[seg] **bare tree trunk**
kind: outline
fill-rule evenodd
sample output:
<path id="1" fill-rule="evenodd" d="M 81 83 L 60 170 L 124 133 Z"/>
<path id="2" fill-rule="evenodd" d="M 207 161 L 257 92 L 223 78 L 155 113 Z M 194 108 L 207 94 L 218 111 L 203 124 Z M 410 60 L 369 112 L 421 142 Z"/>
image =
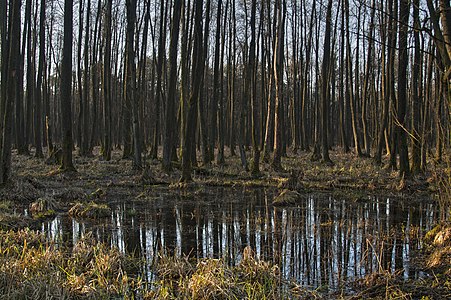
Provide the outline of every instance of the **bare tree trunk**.
<path id="1" fill-rule="evenodd" d="M 155 90 L 155 94 L 154 98 L 155 102 L 155 109 L 154 138 L 151 153 L 151 158 L 157 158 L 158 152 L 158 148 L 160 136 L 160 109 L 164 96 L 162 85 L 163 75 L 163 63 L 165 56 L 166 30 L 166 15 L 168 10 L 167 5 L 165 7 L 165 0 L 160 0 L 160 25 L 159 29 L 158 52 L 158 58 L 156 68 L 157 81 Z M 163 169 L 167 169 L 167 163 L 171 161 L 170 153 L 165 153 L 163 149 Z"/>
<path id="2" fill-rule="evenodd" d="M 354 77 L 355 87 L 354 93 L 351 92 L 350 98 L 351 118 L 354 141 L 355 152 L 358 156 L 362 156 L 360 141 L 359 136 L 359 127 L 357 117 L 358 114 L 357 109 L 357 102 L 359 99 L 359 35 L 357 39 L 356 60 L 356 64 Z M 351 52 L 349 40 L 349 3 L 347 0 L 345 9 L 348 11 L 346 20 L 347 24 L 348 32 L 347 36 L 348 40 L 347 39 L 348 57 L 348 63 L 350 74 L 350 79 L 352 79 L 352 75 L 351 56 L 350 58 Z M 360 22 L 361 8 L 359 5 L 358 28 L 357 33 L 360 29 Z"/>
<path id="3" fill-rule="evenodd" d="M 149 24 L 151 27 L 150 18 L 150 0 L 146 0 L 144 8 L 144 25 L 142 41 L 141 51 L 139 59 L 138 68 L 138 86 L 140 102 L 140 107 L 139 116 L 142 128 L 141 131 L 143 136 L 141 141 L 144 153 L 148 152 L 146 149 L 149 142 L 148 137 L 148 132 L 150 127 L 146 121 L 149 117 L 147 114 L 146 107 L 148 107 L 148 94 L 147 63 L 147 54 L 148 42 Z M 152 83 L 149 85 L 153 86 L 153 80 L 154 76 L 152 75 L 149 81 Z M 154 73 L 154 69 L 152 66 L 152 74 Z"/>
<path id="4" fill-rule="evenodd" d="M 329 89 L 330 65 L 330 52 L 331 32 L 331 28 L 332 0 L 329 0 L 328 3 L 326 15 L 326 26 L 325 31 L 324 50 L 323 54 L 322 75 L 322 116 L 322 137 L 321 141 L 322 153 L 322 160 L 324 163 L 332 165 L 333 164 L 329 156 L 328 133 L 329 125 L 329 117 L 330 93 Z"/>
<path id="5" fill-rule="evenodd" d="M 192 79 L 192 88 L 190 98 L 188 102 L 188 110 L 186 130 L 183 134 L 185 134 L 184 145 L 182 145 L 182 174 L 181 181 L 184 182 L 192 181 L 191 173 L 192 157 L 192 147 L 195 142 L 195 137 L 197 109 L 197 105 L 200 94 L 204 62 L 202 46 L 202 16 L 203 0 L 194 0 L 194 7 L 195 12 L 194 23 L 194 37 L 193 56 Z"/>
<path id="6" fill-rule="evenodd" d="M 61 104 L 62 122 L 61 124 L 63 136 L 62 143 L 62 160 L 60 169 L 63 171 L 75 171 L 72 159 L 73 142 L 72 135 L 72 97 L 71 93 L 72 75 L 72 46 L 73 38 L 72 34 L 73 28 L 73 0 L 65 0 L 64 7 L 64 27 L 63 50 L 61 69 Z"/>
<path id="7" fill-rule="evenodd" d="M 27 45 L 27 53 L 28 51 L 27 60 L 27 102 L 30 95 L 30 99 L 34 94 L 34 73 L 30 71 L 34 68 L 34 63 L 32 63 L 32 59 L 33 55 L 31 49 L 32 36 L 31 35 L 31 0 L 26 1 L 24 29 L 22 35 L 22 45 L 19 56 L 19 72 L 20 72 L 18 85 L 17 86 L 17 96 L 15 100 L 15 141 L 18 154 L 25 155 L 29 155 L 28 146 L 25 137 L 25 124 L 23 99 L 24 93 L 24 81 L 23 79 L 24 75 L 25 45 Z M 31 98 L 30 102 L 32 102 Z"/>
<path id="8" fill-rule="evenodd" d="M 231 1 L 226 0 L 225 10 L 223 22 L 223 26 L 221 47 L 221 51 L 220 76 L 220 82 L 219 105 L 218 128 L 218 134 L 219 136 L 218 141 L 218 145 L 217 164 L 222 166 L 225 162 L 224 146 L 225 146 L 225 119 L 224 96 L 224 65 L 225 43 L 225 36 L 228 12 L 229 2 Z"/>
<path id="9" fill-rule="evenodd" d="M 36 157 L 41 158 L 43 157 L 42 146 L 42 97 L 43 91 L 42 80 L 45 63 L 45 0 L 41 4 L 41 12 L 39 30 L 39 59 L 35 91 L 34 96 L 35 111 L 34 112 L 34 125 L 35 148 L 36 148 L 35 155 Z M 27 48 L 31 53 L 31 45 Z M 33 99 L 33 95 L 29 95 L 30 99 Z"/>
<path id="10" fill-rule="evenodd" d="M 345 123 L 345 91 L 344 93 L 345 87 L 344 73 L 345 71 L 345 14 L 345 10 L 346 9 L 342 8 L 341 17 L 341 35 L 340 58 L 340 79 L 339 98 L 338 102 L 339 118 L 339 128 L 340 132 L 341 144 L 345 153 L 349 153 L 349 145 L 348 140 Z"/>
<path id="11" fill-rule="evenodd" d="M 112 99 L 111 92 L 111 31 L 112 15 L 112 0 L 107 0 L 106 7 L 104 27 L 104 42 L 103 73 L 102 79 L 103 87 L 102 85 L 103 97 L 103 120 L 104 124 L 103 141 L 103 158 L 108 161 L 111 160 L 112 141 L 111 134 L 112 117 L 111 112 Z"/>
<path id="12" fill-rule="evenodd" d="M 412 148 L 412 156 L 411 173 L 415 175 L 419 173 L 421 169 L 421 139 L 420 131 L 421 133 L 420 124 L 420 112 L 422 105 L 422 97 L 420 97 L 420 87 L 419 89 L 420 81 L 421 55 L 419 30 L 421 26 L 419 16 L 419 0 L 414 0 L 413 2 L 414 34 L 414 61 L 412 79 L 412 96 L 413 100 L 412 103 L 413 108 L 412 112 L 413 132 L 411 136 Z"/>
<path id="13" fill-rule="evenodd" d="M 139 98 L 136 94 L 136 72 L 135 57 L 134 40 L 135 34 L 136 12 L 136 0 L 126 0 L 127 20 L 126 45 L 126 57 L 125 61 L 126 69 L 126 75 L 125 90 L 124 94 L 126 98 L 126 102 L 131 105 L 132 115 L 133 145 L 133 169 L 141 169 L 142 165 L 141 150 L 141 139 L 139 117 Z M 125 152 L 125 144 L 124 146 L 124 154 Z M 125 124 L 123 125 L 127 126 L 129 125 Z"/>
<path id="14" fill-rule="evenodd" d="M 229 25 L 229 47 L 228 64 L 231 68 L 228 68 L 228 129 L 229 141 L 230 155 L 235 157 L 236 130 L 235 125 L 235 113 L 236 109 L 235 106 L 236 100 L 235 93 L 236 71 L 236 55 L 237 53 L 235 43 L 237 37 L 236 30 L 236 12 L 235 1 L 232 1 L 231 6 L 231 21 Z"/>
<path id="15" fill-rule="evenodd" d="M 86 156 L 91 154 L 89 150 L 89 120 L 90 122 L 89 113 L 89 90 L 90 86 L 89 83 L 90 79 L 89 64 L 89 56 L 90 28 L 91 6 L 91 0 L 87 0 L 86 15 L 86 21 L 84 53 L 84 76 L 83 95 L 84 103 L 83 108 L 79 108 L 83 111 L 82 114 L 82 134 L 81 136 L 82 140 L 80 148 L 80 154 Z"/>
<path id="16" fill-rule="evenodd" d="M 201 151 L 202 161 L 205 166 L 211 163 L 212 158 L 213 148 L 210 152 L 209 146 L 208 135 L 209 131 L 206 124 L 206 121 L 204 105 L 206 104 L 205 98 L 205 88 L 201 88 L 200 93 L 198 104 L 198 108 L 199 132 Z M 211 0 L 207 0 L 206 4 L 205 17 L 204 31 L 203 42 L 203 55 L 205 63 L 207 67 L 204 66 L 202 76 L 202 81 L 201 86 L 206 86 L 205 74 L 205 70 L 208 70 L 208 63 L 206 59 L 208 54 L 208 42 L 209 34 L 210 18 L 210 14 Z M 193 160 L 195 157 L 193 154 Z"/>
<path id="17" fill-rule="evenodd" d="M 258 101 L 256 93 L 256 70 L 255 65 L 256 55 L 255 51 L 256 45 L 256 0 L 252 0 L 251 15 L 250 23 L 251 31 L 251 38 L 249 50 L 249 54 L 247 70 L 246 87 L 248 98 L 250 102 L 251 112 L 251 129 L 252 131 L 251 136 L 252 142 L 253 158 L 251 168 L 251 173 L 255 176 L 260 174 L 259 163 L 260 165 L 260 153 L 259 144 L 257 139 L 258 115 Z"/>
<path id="18" fill-rule="evenodd" d="M 394 130 L 393 119 L 393 111 L 397 104 L 396 94 L 395 87 L 395 61 L 397 34 L 397 30 L 398 26 L 397 22 L 398 0 L 389 0 L 389 9 L 388 7 L 389 14 L 389 18 L 390 28 L 389 30 L 391 42 L 391 47 L 388 48 L 389 54 L 389 63 L 388 74 L 389 72 L 388 87 L 391 101 L 390 104 L 390 109 L 391 115 L 389 127 L 386 134 L 389 138 L 389 143 L 388 143 L 390 151 L 389 167 L 396 171 L 397 167 L 397 160 L 398 148 L 396 134 L 398 133 Z"/>
<path id="19" fill-rule="evenodd" d="M 284 58 L 283 56 L 285 20 L 286 8 L 286 4 L 285 0 L 277 0 L 275 5 L 277 6 L 277 20 L 278 24 L 274 55 L 274 81 L 276 90 L 275 107 L 274 137 L 274 152 L 272 162 L 272 167 L 276 170 L 282 170 L 281 160 L 282 150 L 282 125 L 283 119 L 282 115 L 283 97 L 283 64 Z"/>
<path id="20" fill-rule="evenodd" d="M 177 71 L 177 53 L 179 36 L 181 11 L 182 5 L 182 0 L 175 0 L 171 25 L 171 29 L 169 61 L 170 65 L 168 94 L 165 113 L 165 122 L 166 122 L 164 135 L 163 150 L 163 169 L 168 172 L 171 171 L 172 150 L 175 145 L 175 107 L 176 93 Z"/>
<path id="21" fill-rule="evenodd" d="M 221 43 L 220 44 L 221 36 L 221 24 L 222 4 L 222 0 L 218 0 L 217 6 L 216 25 L 215 47 L 214 62 L 213 87 L 213 96 L 211 102 L 211 109 L 209 121 L 210 134 L 209 139 L 209 149 L 213 155 L 215 147 L 217 138 L 218 102 L 220 102 L 220 107 L 222 104 L 219 85 L 220 73 L 220 67 Z M 222 115 L 218 117 L 222 119 Z"/>
<path id="22" fill-rule="evenodd" d="M 410 174 L 408 151 L 407 142 L 407 131 L 405 119 L 407 108 L 407 73 L 408 55 L 407 42 L 409 14 L 409 0 L 400 0 L 399 19 L 400 19 L 399 28 L 399 53 L 398 76 L 398 98 L 396 114 L 395 118 L 396 122 L 396 126 L 399 149 L 399 162 L 400 166 L 399 171 L 399 175 L 401 178 L 409 176 Z"/>
<path id="23" fill-rule="evenodd" d="M 90 141 L 90 151 L 92 151 L 94 146 L 97 142 L 96 140 L 98 132 L 97 128 L 99 123 L 98 120 L 98 104 L 100 96 L 99 95 L 99 88 L 98 84 L 99 80 L 98 67 L 99 61 L 98 63 L 97 56 L 100 48 L 99 43 L 100 45 L 101 23 L 101 11 L 99 8 L 97 12 L 93 35 L 93 41 L 92 52 L 91 65 L 92 102 L 92 123 Z M 97 7 L 100 7 L 101 0 L 98 0 L 98 4 Z"/>
<path id="24" fill-rule="evenodd" d="M 370 78 L 372 71 L 373 42 L 374 22 L 376 7 L 375 0 L 372 1 L 369 29 L 368 47 L 366 67 L 362 98 L 362 109 L 361 113 L 362 127 L 364 142 L 364 155 L 369 157 L 371 153 L 371 140 L 369 132 L 368 110 L 369 98 L 370 91 L 369 90 Z"/>
<path id="25" fill-rule="evenodd" d="M 304 70 L 302 91 L 301 110 L 302 126 L 301 130 L 302 150 L 308 150 L 310 145 L 310 141 L 308 133 L 308 121 L 307 117 L 308 107 L 308 80 L 311 63 L 311 53 L 313 41 L 313 28 L 315 19 L 314 17 L 316 14 L 316 1 L 312 1 L 311 17 L 309 23 L 309 31 L 307 40 L 306 51 L 306 56 Z"/>
<path id="26" fill-rule="evenodd" d="M 386 54 L 386 50 L 391 48 L 391 39 L 389 36 L 387 40 L 387 35 L 390 24 L 386 25 L 388 18 L 385 14 L 382 17 L 380 29 L 380 37 L 383 45 L 387 42 L 387 47 L 382 46 L 381 53 L 381 94 L 383 101 L 382 103 L 383 107 L 381 124 L 379 128 L 377 144 L 377 147 L 374 159 L 376 164 L 380 165 L 382 161 L 382 151 L 385 144 L 385 133 L 387 129 L 388 124 L 389 108 L 390 98 L 388 82 L 390 78 L 388 70 L 390 65 L 387 61 Z M 381 10 L 383 14 L 384 12 L 383 7 L 381 4 Z"/>
<path id="27" fill-rule="evenodd" d="M 13 103 L 17 91 L 16 86 L 18 82 L 20 73 L 18 69 L 19 65 L 19 51 L 16 50 L 20 48 L 20 25 L 21 21 L 20 12 L 20 0 L 10 0 L 8 35 L 6 44 L 2 42 L 2 51 L 7 52 L 6 54 L 2 55 L 2 83 L 4 89 L 0 105 L 0 135 L 1 133 L 0 142 L 0 184 L 6 183 L 9 179 L 11 175 L 11 155 L 12 133 L 12 113 Z"/>
<path id="28" fill-rule="evenodd" d="M 82 152 L 81 146 L 83 137 L 82 134 L 83 117 L 84 109 L 84 102 L 85 102 L 83 90 L 82 73 L 82 60 L 81 62 L 82 50 L 83 28 L 84 18 L 83 20 L 84 5 L 84 1 L 79 1 L 79 10 L 78 17 L 79 21 L 78 32 L 77 55 L 77 61 L 76 65 L 77 71 L 77 79 L 76 77 L 77 87 L 76 87 L 78 94 L 78 117 L 76 121 L 76 136 L 75 141 L 77 144 L 79 149 L 78 150 L 80 155 L 84 155 Z M 74 108 L 74 114 L 77 114 L 76 108 Z M 75 90 L 75 83 L 74 88 Z"/>
<path id="29" fill-rule="evenodd" d="M 132 81 L 132 67 L 134 70 L 134 52 L 133 48 L 134 40 L 133 38 L 134 34 L 134 23 L 129 25 L 128 19 L 127 21 L 126 38 L 126 50 L 125 61 L 124 88 L 127 92 L 123 94 L 124 96 L 122 108 L 122 128 L 123 150 L 122 158 L 127 159 L 132 157 L 133 150 L 132 139 L 132 134 L 131 130 L 133 109 L 132 105 L 132 101 L 134 101 L 134 93 L 133 93 L 135 85 Z M 136 0 L 126 0 L 127 12 L 127 18 L 130 18 L 129 14 L 133 14 L 128 10 L 130 10 L 131 2 Z M 131 57 L 127 56 L 129 51 L 133 52 L 133 61 L 131 61 Z M 136 20 L 136 8 L 134 14 Z M 131 27 L 133 26 L 133 32 L 131 28 Z"/>

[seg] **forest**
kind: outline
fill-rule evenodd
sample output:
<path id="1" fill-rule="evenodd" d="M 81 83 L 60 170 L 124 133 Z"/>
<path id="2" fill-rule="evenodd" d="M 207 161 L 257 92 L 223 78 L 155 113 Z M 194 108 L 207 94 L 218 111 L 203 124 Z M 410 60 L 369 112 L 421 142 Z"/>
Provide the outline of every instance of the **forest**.
<path id="1" fill-rule="evenodd" d="M 117 297 L 127 299 L 330 299 L 443 299 L 451 296 L 451 9 L 449 0 L 29 0 L 0 0 L 0 262 L 0 299 L 36 299 L 71 298 L 92 299 Z"/>

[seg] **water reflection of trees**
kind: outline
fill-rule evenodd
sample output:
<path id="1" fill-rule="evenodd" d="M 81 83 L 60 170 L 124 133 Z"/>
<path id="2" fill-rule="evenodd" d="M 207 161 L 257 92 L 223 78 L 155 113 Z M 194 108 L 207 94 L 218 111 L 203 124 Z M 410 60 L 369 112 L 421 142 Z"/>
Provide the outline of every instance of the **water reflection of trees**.
<path id="1" fill-rule="evenodd" d="M 419 203 L 406 205 L 401 201 L 388 198 L 372 198 L 359 202 L 338 200 L 331 197 L 310 195 L 296 208 L 276 208 L 271 206 L 272 193 L 262 189 L 241 191 L 219 190 L 203 195 L 179 196 L 174 199 L 164 198 L 146 205 L 126 202 L 116 206 L 109 220 L 100 224 L 81 223 L 74 220 L 63 220 L 58 216 L 53 222 L 45 223 L 41 226 L 51 240 L 61 239 L 65 237 L 73 244 L 88 231 L 92 231 L 95 238 L 119 248 L 123 252 L 130 252 L 142 256 L 145 262 L 143 273 L 153 277 L 152 268 L 160 253 L 167 255 L 188 255 L 199 258 L 213 257 L 225 259 L 229 264 L 236 264 L 240 261 L 243 248 L 250 245 L 258 258 L 271 261 L 280 266 L 281 273 L 287 279 L 293 279 L 304 285 L 315 286 L 325 285 L 333 287 L 349 279 L 358 278 L 375 271 L 401 271 L 406 278 L 419 276 L 410 263 L 411 250 L 421 247 L 421 234 L 435 222 L 438 212 L 433 204 Z"/>

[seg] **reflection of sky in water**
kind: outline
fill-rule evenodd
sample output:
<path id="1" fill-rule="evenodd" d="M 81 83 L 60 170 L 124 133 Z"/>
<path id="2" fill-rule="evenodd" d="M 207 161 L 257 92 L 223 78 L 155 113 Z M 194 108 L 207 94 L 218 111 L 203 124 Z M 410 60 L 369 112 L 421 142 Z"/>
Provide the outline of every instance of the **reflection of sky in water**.
<path id="1" fill-rule="evenodd" d="M 326 285 L 335 287 L 344 280 L 358 278 L 375 271 L 386 270 L 393 272 L 400 270 L 405 278 L 420 276 L 409 263 L 411 251 L 421 247 L 420 240 L 424 231 L 430 229 L 439 216 L 436 206 L 427 201 L 404 203 L 400 200 L 387 198 L 370 198 L 364 202 L 338 200 L 325 196 L 308 196 L 295 208 L 275 208 L 269 205 L 274 193 L 260 189 L 242 190 L 213 189 L 202 195 L 181 197 L 177 195 L 158 198 L 149 202 L 123 202 L 113 206 L 111 218 L 102 223 L 82 222 L 58 215 L 53 221 L 41 224 L 49 240 L 59 242 L 64 240 L 74 245 L 86 232 L 92 232 L 94 238 L 118 248 L 123 253 L 131 252 L 142 257 L 145 262 L 142 271 L 149 281 L 153 279 L 152 266 L 158 258 L 158 253 L 181 255 L 186 254 L 196 258 L 220 257 L 232 264 L 240 263 L 242 249 L 249 244 L 255 252 L 255 256 L 278 264 L 284 278 L 293 279 L 306 286 Z"/>

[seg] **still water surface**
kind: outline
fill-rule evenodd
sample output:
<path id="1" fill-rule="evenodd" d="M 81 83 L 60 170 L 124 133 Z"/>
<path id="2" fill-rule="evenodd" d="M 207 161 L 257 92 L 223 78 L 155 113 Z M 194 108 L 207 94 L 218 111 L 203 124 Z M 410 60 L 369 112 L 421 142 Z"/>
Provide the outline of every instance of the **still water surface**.
<path id="1" fill-rule="evenodd" d="M 182 195 L 175 193 L 156 191 L 151 200 L 139 200 L 121 199 L 112 204 L 111 217 L 101 222 L 88 222 L 72 219 L 61 214 L 53 220 L 42 224 L 42 229 L 51 240 L 73 244 L 90 231 L 98 241 L 107 243 L 125 253 L 133 253 L 143 258 L 142 274 L 149 282 L 154 279 L 153 266 L 160 253 L 175 255 L 189 255 L 197 258 L 220 257 L 232 264 L 240 263 L 243 248 L 250 245 L 258 258 L 271 261 L 279 265 L 283 277 L 288 280 L 294 280 L 305 286 L 316 287 L 326 285 L 333 288 L 346 281 L 360 278 L 375 271 L 385 270 L 400 272 L 406 278 L 415 278 L 425 275 L 415 269 L 411 261 L 412 251 L 421 248 L 421 238 L 439 219 L 438 206 L 429 200 L 411 201 L 381 197 L 371 197 L 359 202 L 334 198 L 328 195 L 307 194 L 297 207 L 284 208 L 271 206 L 275 191 L 263 189 L 251 189 L 213 188 L 202 192 Z"/>

